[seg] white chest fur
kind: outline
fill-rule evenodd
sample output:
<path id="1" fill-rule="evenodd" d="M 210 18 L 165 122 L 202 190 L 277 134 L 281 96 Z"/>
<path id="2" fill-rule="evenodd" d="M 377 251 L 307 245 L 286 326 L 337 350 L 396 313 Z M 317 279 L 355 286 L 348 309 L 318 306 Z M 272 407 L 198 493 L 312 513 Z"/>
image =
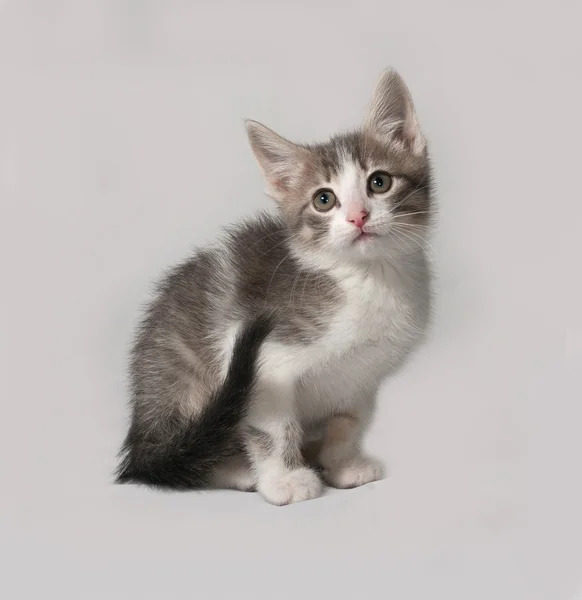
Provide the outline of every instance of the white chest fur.
<path id="1" fill-rule="evenodd" d="M 307 417 L 315 417 L 341 405 L 345 406 L 362 391 L 376 390 L 383 378 L 400 363 L 422 336 L 428 319 L 428 273 L 423 257 L 404 268 L 396 268 L 386 263 L 369 269 L 339 268 L 332 273 L 342 291 L 341 304 L 333 309 L 326 333 L 314 343 L 303 345 L 289 345 L 267 340 L 261 354 L 261 379 L 283 387 L 298 385 L 300 411 Z"/>
<path id="2" fill-rule="evenodd" d="M 367 270 L 349 271 L 337 274 L 338 282 L 345 294 L 344 303 L 333 319 L 324 343 L 333 352 L 342 354 L 353 349 L 357 355 L 357 348 L 363 346 L 381 346 L 388 354 L 387 359 L 398 356 L 407 349 L 412 342 L 417 339 L 423 328 L 424 320 L 422 316 L 424 301 L 419 296 L 419 285 L 414 273 L 403 273 L 385 263 Z"/>
<path id="3" fill-rule="evenodd" d="M 380 379 L 402 360 L 422 334 L 426 320 L 428 301 L 427 287 L 422 279 L 422 272 L 408 271 L 402 272 L 384 263 L 373 270 L 338 269 L 333 274 L 343 292 L 340 305 L 334 308 L 327 331 L 324 336 L 312 344 L 292 346 L 266 342 L 263 354 L 263 373 L 268 377 L 283 380 L 302 380 L 345 379 L 345 373 L 358 374 L 369 379 Z"/>
<path id="4" fill-rule="evenodd" d="M 347 409 L 365 395 L 375 392 L 386 375 L 405 358 L 424 332 L 428 316 L 428 278 L 423 263 L 420 270 L 403 273 L 388 265 L 383 265 L 374 271 L 354 271 L 337 273 L 338 281 L 344 292 L 344 302 L 333 318 L 330 328 L 319 344 L 309 350 L 312 367 L 302 376 L 298 400 L 300 410 L 306 420 L 323 416 L 330 410 Z"/>

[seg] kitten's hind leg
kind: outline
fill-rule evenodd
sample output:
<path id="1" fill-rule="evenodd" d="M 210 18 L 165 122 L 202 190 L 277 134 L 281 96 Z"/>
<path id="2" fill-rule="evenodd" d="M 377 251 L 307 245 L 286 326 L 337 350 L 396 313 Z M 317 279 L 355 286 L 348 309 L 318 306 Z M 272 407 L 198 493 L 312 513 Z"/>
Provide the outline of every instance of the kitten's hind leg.
<path id="1" fill-rule="evenodd" d="M 346 414 L 342 414 L 331 418 L 327 424 L 319 457 L 319 462 L 323 470 L 323 476 L 326 482 L 333 487 L 340 488 L 354 488 L 381 479 L 385 473 L 380 461 L 362 454 L 360 448 L 360 443 L 365 427 L 364 413 L 360 417 Z"/>
<path id="2" fill-rule="evenodd" d="M 209 486 L 216 489 L 233 489 L 250 492 L 256 491 L 256 487 L 257 481 L 248 458 L 241 452 L 228 458 L 217 466 Z"/>

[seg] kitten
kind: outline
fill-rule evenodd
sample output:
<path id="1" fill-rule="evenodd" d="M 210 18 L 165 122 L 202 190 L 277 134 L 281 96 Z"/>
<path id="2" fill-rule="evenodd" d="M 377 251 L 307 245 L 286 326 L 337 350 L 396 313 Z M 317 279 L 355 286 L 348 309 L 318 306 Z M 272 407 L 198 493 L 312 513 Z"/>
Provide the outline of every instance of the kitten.
<path id="1" fill-rule="evenodd" d="M 323 481 L 337 488 L 351 488 L 382 478 L 382 464 L 361 453 L 361 439 L 371 419 L 379 386 L 421 341 L 429 320 L 430 275 L 422 243 L 429 231 L 431 211 L 430 168 L 426 146 L 407 87 L 395 71 L 388 70 L 381 76 L 363 129 L 314 145 L 295 145 L 257 122 L 247 121 L 248 137 L 278 210 L 277 216 L 266 214 L 232 228 L 216 246 L 200 250 L 163 280 L 138 332 L 131 358 L 132 419 L 118 472 L 118 481 L 181 489 L 214 487 L 256 490 L 271 504 L 282 505 L 319 497 Z"/>

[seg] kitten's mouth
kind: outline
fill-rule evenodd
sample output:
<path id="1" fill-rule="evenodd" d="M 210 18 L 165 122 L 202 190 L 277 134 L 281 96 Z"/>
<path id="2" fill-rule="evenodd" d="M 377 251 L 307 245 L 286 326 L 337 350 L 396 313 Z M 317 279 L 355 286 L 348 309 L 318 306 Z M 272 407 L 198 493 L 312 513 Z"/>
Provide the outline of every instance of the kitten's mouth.
<path id="1" fill-rule="evenodd" d="M 356 238 L 354 239 L 354 243 L 364 243 L 378 236 L 377 235 L 377 234 L 365 231 L 360 231 L 360 232 Z"/>

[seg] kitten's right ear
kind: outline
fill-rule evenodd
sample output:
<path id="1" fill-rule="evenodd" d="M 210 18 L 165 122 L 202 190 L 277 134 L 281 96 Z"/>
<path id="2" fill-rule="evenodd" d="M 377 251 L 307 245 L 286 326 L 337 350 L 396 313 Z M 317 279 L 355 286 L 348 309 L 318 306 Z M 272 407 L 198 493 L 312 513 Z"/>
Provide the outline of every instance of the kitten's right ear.
<path id="1" fill-rule="evenodd" d="M 250 143 L 253 151 L 267 182 L 267 194 L 277 200 L 282 200 L 284 195 L 293 185 L 294 180 L 300 173 L 305 160 L 307 150 L 285 139 L 263 125 L 253 120 L 246 120 L 245 122 Z"/>

